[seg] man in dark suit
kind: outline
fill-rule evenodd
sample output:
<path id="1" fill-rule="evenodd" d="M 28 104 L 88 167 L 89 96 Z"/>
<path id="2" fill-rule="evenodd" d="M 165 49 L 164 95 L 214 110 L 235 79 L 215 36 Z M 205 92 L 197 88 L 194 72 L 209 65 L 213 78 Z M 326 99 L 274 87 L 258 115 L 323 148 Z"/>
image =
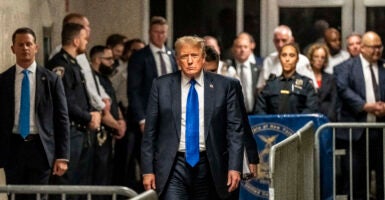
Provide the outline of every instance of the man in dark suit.
<path id="1" fill-rule="evenodd" d="M 380 37 L 375 32 L 367 32 L 362 36 L 361 50 L 361 54 L 342 63 L 334 68 L 334 72 L 336 79 L 338 92 L 341 100 L 341 108 L 340 121 L 345 122 L 385 122 L 385 72 L 384 63 L 381 59 L 383 46 Z M 377 199 L 383 199 L 383 187 L 382 142 L 382 137 L 381 131 L 375 129 L 369 130 L 369 151 L 370 157 L 366 158 L 365 154 L 366 144 L 366 138 L 363 129 L 353 129 L 352 137 L 353 141 L 353 189 L 352 187 L 354 199 L 366 199 L 366 183 L 366 159 L 369 160 L 369 173 L 376 172 L 376 177 Z M 349 149 L 349 137 L 348 130 L 344 129 L 338 129 L 337 138 L 341 138 L 337 142 L 338 146 Z M 349 192 L 348 180 L 345 183 L 345 192 Z M 346 170 L 343 171 L 348 173 L 348 161 L 346 161 Z"/>
<path id="2" fill-rule="evenodd" d="M 167 39 L 168 27 L 167 22 L 163 17 L 155 16 L 151 19 L 149 33 L 150 44 L 132 55 L 127 70 L 127 91 L 130 104 L 135 120 L 140 124 L 140 129 L 143 134 L 145 120 L 144 121 L 148 97 L 149 97 L 152 81 L 159 76 L 177 71 L 177 67 L 173 53 L 173 51 L 164 45 Z"/>
<path id="3" fill-rule="evenodd" d="M 131 165 L 136 163 L 135 160 L 139 162 L 140 160 L 140 146 L 145 124 L 145 113 L 153 79 L 165 74 L 175 72 L 177 69 L 173 51 L 164 45 L 167 39 L 168 29 L 167 21 L 163 17 L 155 16 L 151 18 L 149 33 L 149 44 L 132 55 L 128 64 L 127 71 L 127 94 L 129 103 L 129 107 L 127 113 L 127 119 L 132 119 L 133 123 L 128 125 L 134 134 L 135 139 L 132 160 L 129 162 L 131 166 L 129 168 L 134 169 L 137 167 Z M 141 188 L 141 181 L 138 181 L 138 187 L 134 186 L 134 188 Z M 135 180 L 135 176 L 130 178 Z M 133 175 L 136 173 L 130 173 Z"/>
<path id="4" fill-rule="evenodd" d="M 182 70 L 156 79 L 153 84 L 147 108 L 146 125 L 142 145 L 142 164 L 143 182 L 145 189 L 156 189 L 160 195 L 160 199 L 229 199 L 233 191 L 237 189 L 240 179 L 240 173 L 242 169 L 243 145 L 242 139 L 243 135 L 242 116 L 236 89 L 239 81 L 203 71 L 203 66 L 205 62 L 204 43 L 203 39 L 197 37 L 185 36 L 177 40 L 175 44 L 177 62 Z"/>
<path id="5" fill-rule="evenodd" d="M 47 184 L 51 173 L 61 176 L 66 172 L 69 159 L 69 124 L 67 104 L 63 86 L 61 79 L 56 75 L 50 71 L 38 65 L 35 60 L 35 55 L 38 49 L 35 33 L 29 28 L 19 28 L 12 34 L 12 50 L 16 57 L 16 64 L 0 75 L 0 121 L 0 167 L 5 169 L 7 184 L 37 184 L 42 185 Z"/>
<path id="6" fill-rule="evenodd" d="M 243 33 L 238 35 L 233 44 L 232 51 L 234 58 L 232 62 L 231 66 L 235 68 L 238 77 L 242 85 L 242 89 L 243 93 L 246 110 L 248 114 L 253 114 L 256 100 L 258 92 L 263 86 L 263 82 L 262 63 L 256 63 L 255 57 L 253 53 L 253 40 L 251 36 L 247 33 Z"/>

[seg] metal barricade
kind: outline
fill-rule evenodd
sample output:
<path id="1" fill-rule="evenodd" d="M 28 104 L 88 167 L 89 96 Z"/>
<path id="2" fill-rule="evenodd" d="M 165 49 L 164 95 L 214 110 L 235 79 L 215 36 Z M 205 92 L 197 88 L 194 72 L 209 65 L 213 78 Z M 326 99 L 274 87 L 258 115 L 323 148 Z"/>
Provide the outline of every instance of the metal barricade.
<path id="1" fill-rule="evenodd" d="M 92 198 L 100 195 L 111 196 L 111 200 L 115 200 L 119 197 L 123 197 L 127 199 L 144 200 L 157 200 L 158 198 L 156 192 L 152 190 L 143 193 L 139 195 L 134 191 L 126 187 L 118 186 L 85 186 L 63 185 L 8 185 L 4 186 L 0 186 L 0 193 L 5 193 L 9 194 L 9 200 L 14 200 L 17 194 L 36 194 L 36 200 L 41 200 L 42 196 L 52 194 L 57 194 L 61 196 L 61 200 L 66 200 L 68 197 L 76 195 L 86 195 L 88 200 L 92 200 Z"/>
<path id="2" fill-rule="evenodd" d="M 369 158 L 369 129 L 382 129 L 382 136 L 385 132 L 385 123 L 328 123 L 321 126 L 316 130 L 315 139 L 315 170 L 316 174 L 315 176 L 316 200 L 321 199 L 320 184 L 320 142 L 319 138 L 321 133 L 325 133 L 324 130 L 328 129 L 332 129 L 332 141 L 333 163 L 333 193 L 332 199 L 348 199 L 348 195 L 352 199 L 354 199 L 353 192 L 353 175 L 352 146 L 352 135 L 353 129 L 359 128 L 364 130 L 365 135 L 366 139 L 366 153 L 365 151 L 366 159 L 366 172 L 362 172 L 366 174 L 366 189 L 367 193 L 366 195 L 366 199 L 370 200 L 369 193 Z M 338 197 L 336 194 L 336 144 L 336 138 L 335 140 L 336 133 L 336 129 L 340 128 L 348 129 L 349 137 L 349 148 L 347 153 L 349 154 L 349 168 L 350 166 L 349 175 L 349 186 L 350 190 L 348 194 Z M 383 137 L 383 145 L 384 143 L 385 137 Z M 345 153 L 343 150 L 343 154 Z"/>
<path id="3" fill-rule="evenodd" d="M 269 189 L 269 199 L 272 200 L 276 199 L 279 200 L 303 200 L 314 199 L 314 127 L 313 122 L 309 122 L 295 133 L 272 147 L 270 153 L 270 173 L 271 183 Z"/>

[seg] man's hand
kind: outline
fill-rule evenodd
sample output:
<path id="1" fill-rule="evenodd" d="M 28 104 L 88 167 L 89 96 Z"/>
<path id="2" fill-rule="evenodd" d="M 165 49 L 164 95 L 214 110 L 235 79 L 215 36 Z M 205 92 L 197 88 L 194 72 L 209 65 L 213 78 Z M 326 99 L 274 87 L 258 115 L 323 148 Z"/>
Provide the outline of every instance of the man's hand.
<path id="1" fill-rule="evenodd" d="M 233 170 L 229 170 L 228 173 L 228 178 L 227 185 L 229 188 L 228 187 L 228 192 L 231 192 L 237 189 L 239 185 L 240 179 L 241 179 L 240 176 L 240 172 Z"/>
<path id="2" fill-rule="evenodd" d="M 143 175 L 143 182 L 144 188 L 145 190 L 156 189 L 155 178 L 155 174 L 147 174 Z"/>
<path id="3" fill-rule="evenodd" d="M 99 112 L 93 111 L 95 112 L 90 112 L 91 116 L 91 121 L 89 123 L 89 128 L 92 130 L 97 130 L 95 129 L 100 128 L 101 120 L 101 116 L 100 112 Z"/>
<path id="4" fill-rule="evenodd" d="M 251 164 L 251 163 L 247 166 L 249 166 L 250 173 L 254 176 L 252 177 L 257 177 L 258 175 L 258 165 L 256 164 Z"/>
<path id="5" fill-rule="evenodd" d="M 68 165 L 67 161 L 63 160 L 56 160 L 53 167 L 53 175 L 61 176 L 67 171 L 68 167 Z"/>
<path id="6" fill-rule="evenodd" d="M 125 120 L 118 120 L 119 127 L 118 127 L 117 131 L 117 135 L 113 136 L 117 139 L 120 139 L 124 137 L 126 130 L 126 125 Z"/>
<path id="7" fill-rule="evenodd" d="M 145 123 L 140 123 L 139 126 L 140 130 L 142 134 L 144 133 L 145 125 Z"/>

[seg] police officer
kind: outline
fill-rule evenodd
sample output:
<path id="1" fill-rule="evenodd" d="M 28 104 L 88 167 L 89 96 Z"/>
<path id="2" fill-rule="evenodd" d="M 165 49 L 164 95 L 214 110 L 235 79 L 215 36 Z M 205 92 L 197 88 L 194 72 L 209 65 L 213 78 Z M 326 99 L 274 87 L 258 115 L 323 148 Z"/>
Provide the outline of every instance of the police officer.
<path id="1" fill-rule="evenodd" d="M 270 75 L 266 85 L 258 97 L 256 111 L 259 114 L 298 114 L 317 113 L 318 111 L 317 95 L 311 79 L 301 75 L 296 72 L 296 67 L 299 57 L 299 52 L 298 47 L 294 44 L 286 44 L 281 49 L 279 53 L 279 57 L 282 67 L 282 73 L 280 76 Z"/>
<path id="2" fill-rule="evenodd" d="M 52 70 L 62 78 L 68 105 L 68 109 L 71 126 L 70 131 L 70 156 L 71 160 L 68 171 L 63 177 L 53 177 L 53 184 L 85 185 L 90 184 L 91 178 L 92 150 L 91 145 L 93 133 L 92 132 L 100 127 L 101 116 L 100 112 L 92 111 L 87 94 L 84 78 L 80 70 L 80 66 L 75 59 L 77 55 L 85 52 L 87 43 L 87 33 L 85 28 L 81 24 L 68 23 L 63 26 L 62 35 L 62 49 L 48 62 L 47 67 Z"/>

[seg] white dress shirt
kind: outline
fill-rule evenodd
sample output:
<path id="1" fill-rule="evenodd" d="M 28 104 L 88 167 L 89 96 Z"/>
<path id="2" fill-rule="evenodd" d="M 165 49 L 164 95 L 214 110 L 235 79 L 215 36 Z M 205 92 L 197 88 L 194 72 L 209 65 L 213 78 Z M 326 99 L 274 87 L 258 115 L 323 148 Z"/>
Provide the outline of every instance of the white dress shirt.
<path id="1" fill-rule="evenodd" d="M 30 85 L 30 134 L 36 134 L 38 133 L 38 129 L 36 125 L 35 104 L 36 82 L 36 70 L 37 66 L 36 62 L 33 62 L 32 65 L 27 68 L 28 72 L 28 76 Z M 20 105 L 21 95 L 22 81 L 24 77 L 23 70 L 25 69 L 16 64 L 15 79 L 15 117 L 13 129 L 13 133 L 19 133 L 19 121 Z"/>
<path id="2" fill-rule="evenodd" d="M 161 71 L 161 63 L 159 55 L 158 51 L 159 52 L 160 50 L 162 53 L 162 57 L 165 63 L 166 69 L 167 74 L 172 72 L 172 68 L 170 59 L 169 57 L 172 53 L 171 51 L 167 51 L 164 45 L 161 49 L 157 47 L 151 43 L 150 42 L 149 46 L 152 52 L 155 59 L 156 66 L 158 74 L 158 76 L 162 74 Z"/>
<path id="3" fill-rule="evenodd" d="M 346 51 L 345 50 L 341 50 L 340 52 L 333 56 L 330 56 L 329 54 L 328 61 L 328 66 L 323 70 L 326 72 L 330 74 L 333 74 L 333 70 L 335 66 L 350 58 L 350 54 Z"/>
<path id="4" fill-rule="evenodd" d="M 190 87 L 190 83 L 189 82 L 191 79 L 186 76 L 181 72 L 182 75 L 181 80 L 181 133 L 179 147 L 179 152 L 185 152 L 186 150 L 186 136 L 185 138 L 186 130 L 186 111 L 187 99 Z M 204 151 L 206 150 L 204 138 L 204 79 L 203 70 L 198 77 L 195 77 L 196 85 L 195 83 L 195 88 L 197 92 L 198 96 L 199 106 L 199 147 L 200 151 Z"/>
<path id="5" fill-rule="evenodd" d="M 363 73 L 365 81 L 365 89 L 366 99 L 366 103 L 372 103 L 376 102 L 373 87 L 372 78 L 369 66 L 370 64 L 360 53 L 360 57 L 362 65 Z M 378 67 L 377 63 L 371 63 L 374 74 L 376 83 L 378 84 Z M 370 122 L 376 122 L 376 117 L 374 114 L 368 113 L 367 116 L 367 121 Z"/>

